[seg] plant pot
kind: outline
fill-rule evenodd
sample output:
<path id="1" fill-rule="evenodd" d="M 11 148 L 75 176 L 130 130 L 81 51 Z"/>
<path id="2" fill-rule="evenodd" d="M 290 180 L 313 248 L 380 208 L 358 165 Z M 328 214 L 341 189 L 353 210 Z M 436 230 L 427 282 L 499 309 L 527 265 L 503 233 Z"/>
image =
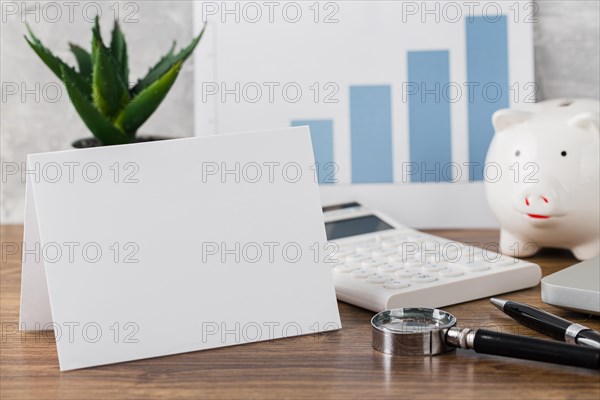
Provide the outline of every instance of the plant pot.
<path id="1" fill-rule="evenodd" d="M 71 144 L 73 148 L 82 149 L 84 148 L 99 147 L 103 145 L 94 137 L 85 138 L 79 139 L 75 141 Z M 137 136 L 135 142 L 136 143 L 148 142 L 175 139 L 172 137 L 156 136 L 148 135 L 146 136 Z"/>

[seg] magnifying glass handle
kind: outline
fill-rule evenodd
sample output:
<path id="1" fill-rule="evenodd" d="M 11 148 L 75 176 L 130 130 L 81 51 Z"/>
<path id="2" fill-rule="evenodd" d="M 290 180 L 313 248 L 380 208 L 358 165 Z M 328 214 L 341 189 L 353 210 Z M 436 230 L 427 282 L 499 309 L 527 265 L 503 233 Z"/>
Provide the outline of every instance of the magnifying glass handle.
<path id="1" fill-rule="evenodd" d="M 595 369 L 600 369 L 600 350 L 592 348 L 559 342 L 496 332 L 482 329 L 473 330 L 467 329 L 461 329 L 453 327 L 449 329 L 446 335 L 446 342 L 453 346 L 473 350 L 480 353 L 553 363 Z"/>

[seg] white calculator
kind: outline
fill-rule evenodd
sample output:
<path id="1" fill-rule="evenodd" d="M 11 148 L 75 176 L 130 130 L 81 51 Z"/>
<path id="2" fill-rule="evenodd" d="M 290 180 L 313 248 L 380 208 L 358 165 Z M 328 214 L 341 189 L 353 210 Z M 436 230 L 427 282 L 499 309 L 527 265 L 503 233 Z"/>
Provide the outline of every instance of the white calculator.
<path id="1" fill-rule="evenodd" d="M 540 282 L 541 268 L 533 263 L 499 254 L 497 243 L 466 244 L 420 232 L 397 223 L 385 215 L 368 209 L 357 202 L 323 207 L 328 241 L 335 243 L 337 250 L 333 258 L 337 262 L 331 263 L 337 299 L 377 312 L 398 307 L 421 307 L 436 308 L 535 286 Z"/>

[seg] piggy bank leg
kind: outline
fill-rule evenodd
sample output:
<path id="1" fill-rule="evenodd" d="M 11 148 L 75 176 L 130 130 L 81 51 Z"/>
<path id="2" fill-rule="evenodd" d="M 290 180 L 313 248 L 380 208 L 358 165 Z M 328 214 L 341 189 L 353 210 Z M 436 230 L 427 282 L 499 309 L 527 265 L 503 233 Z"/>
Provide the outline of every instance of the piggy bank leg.
<path id="1" fill-rule="evenodd" d="M 508 231 L 504 230 L 501 230 L 500 235 L 500 247 L 503 254 L 510 256 L 519 258 L 533 256 L 540 248 L 536 244 L 529 240 L 521 237 L 517 237 Z"/>
<path id="2" fill-rule="evenodd" d="M 594 257 L 600 255 L 600 240 L 595 240 L 590 242 L 577 246 L 571 249 L 575 257 L 580 260 L 586 260 Z"/>

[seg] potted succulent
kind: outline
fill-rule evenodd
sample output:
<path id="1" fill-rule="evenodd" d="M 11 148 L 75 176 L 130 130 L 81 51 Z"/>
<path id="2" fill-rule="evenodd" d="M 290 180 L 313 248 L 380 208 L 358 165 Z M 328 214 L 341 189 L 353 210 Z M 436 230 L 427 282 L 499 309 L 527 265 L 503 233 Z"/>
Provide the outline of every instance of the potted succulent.
<path id="1" fill-rule="evenodd" d="M 92 32 L 92 41 L 91 52 L 71 43 L 70 48 L 77 61 L 78 69 L 73 68 L 54 55 L 41 43 L 28 26 L 29 37 L 24 37 L 30 46 L 40 58 L 64 84 L 72 103 L 85 124 L 93 134 L 94 138 L 80 139 L 72 144 L 77 148 L 123 144 L 164 139 L 160 137 L 136 137 L 137 130 L 152 114 L 158 107 L 173 85 L 184 62 L 190 56 L 202 37 L 204 30 L 186 47 L 175 53 L 175 42 L 168 53 L 149 69 L 147 74 L 130 87 L 127 48 L 126 41 L 117 21 L 115 21 L 109 48 L 105 45 L 101 36 L 98 17 L 96 17 Z"/>

